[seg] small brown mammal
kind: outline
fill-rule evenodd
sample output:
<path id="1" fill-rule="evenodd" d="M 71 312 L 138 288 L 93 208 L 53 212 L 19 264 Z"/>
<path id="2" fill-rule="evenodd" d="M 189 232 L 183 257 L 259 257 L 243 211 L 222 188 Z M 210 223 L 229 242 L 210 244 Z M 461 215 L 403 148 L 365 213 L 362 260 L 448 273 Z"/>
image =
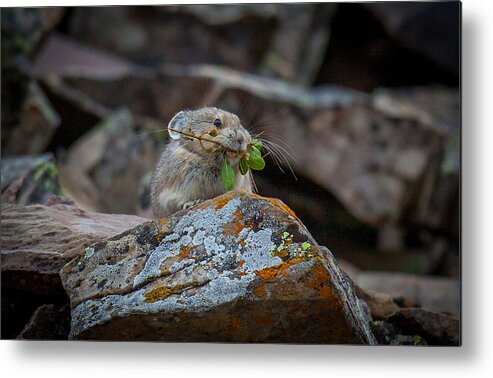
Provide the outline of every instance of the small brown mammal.
<path id="1" fill-rule="evenodd" d="M 158 218 L 165 217 L 181 209 L 207 199 L 213 198 L 227 191 L 220 175 L 222 166 L 227 158 L 235 171 L 235 182 L 233 190 L 242 189 L 252 193 L 252 179 L 250 171 L 245 175 L 239 174 L 238 164 L 240 159 L 246 151 L 251 140 L 250 134 L 241 124 L 239 119 L 236 115 L 214 107 L 205 107 L 197 110 L 187 110 L 181 111 L 175 115 L 168 125 L 168 129 L 171 140 L 164 150 L 153 172 L 151 188 L 151 197 L 154 216 Z M 215 141 L 205 141 L 186 137 L 178 131 L 196 135 L 207 135 L 207 139 Z"/>

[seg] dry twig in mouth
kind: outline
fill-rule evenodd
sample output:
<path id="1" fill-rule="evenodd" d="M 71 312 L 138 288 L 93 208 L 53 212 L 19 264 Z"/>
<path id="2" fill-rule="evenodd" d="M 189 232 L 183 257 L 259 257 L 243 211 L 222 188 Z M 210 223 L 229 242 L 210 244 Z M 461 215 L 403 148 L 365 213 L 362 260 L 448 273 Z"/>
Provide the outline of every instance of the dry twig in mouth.
<path id="1" fill-rule="evenodd" d="M 168 130 L 184 135 L 188 137 L 197 139 L 201 141 L 206 141 L 217 144 L 218 145 L 222 145 L 220 142 L 201 136 L 196 135 L 192 133 L 188 133 L 183 131 L 171 128 L 167 128 L 167 130 Z"/>

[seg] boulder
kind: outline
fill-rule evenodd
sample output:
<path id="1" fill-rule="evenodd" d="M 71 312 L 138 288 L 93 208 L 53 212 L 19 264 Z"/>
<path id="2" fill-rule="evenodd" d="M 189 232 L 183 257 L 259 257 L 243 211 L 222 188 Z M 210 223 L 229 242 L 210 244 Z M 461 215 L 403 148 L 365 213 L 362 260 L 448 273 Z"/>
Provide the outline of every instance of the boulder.
<path id="1" fill-rule="evenodd" d="M 68 297 L 64 291 L 59 279 L 57 288 L 53 284 L 49 290 L 42 291 L 30 290 L 30 286 L 26 286 L 22 289 L 19 284 L 19 288 L 12 287 L 10 278 L 2 273 L 1 308 L 1 335 L 2 339 L 16 339 L 22 332 L 30 322 L 37 309 L 45 305 L 50 304 L 54 306 L 58 309 L 65 306 L 68 311 L 68 325 L 70 320 L 69 301 Z M 28 279 L 40 280 L 34 273 Z M 65 338 L 69 335 L 67 331 Z M 41 331 L 39 327 L 34 327 Z M 42 324 L 40 321 L 36 324 Z"/>
<path id="2" fill-rule="evenodd" d="M 63 186 L 77 202 L 90 207 L 87 209 L 115 213 L 136 214 L 138 210 L 140 182 L 144 181 L 144 176 L 153 169 L 164 146 L 163 133 L 141 133 L 136 125 L 135 117 L 127 109 L 121 109 L 110 114 L 73 144 L 68 151 L 66 160 L 60 165 L 65 176 L 62 180 Z M 85 195 L 79 190 L 85 186 L 89 195 Z"/>
<path id="3" fill-rule="evenodd" d="M 459 75 L 460 49 L 460 19 L 461 15 L 460 2 L 430 2 L 386 3 L 380 2 L 378 3 L 363 3 L 362 5 L 372 13 L 381 23 L 389 35 L 405 47 L 422 55 L 447 70 Z"/>
<path id="4" fill-rule="evenodd" d="M 263 39 L 269 40 L 268 45 L 263 45 L 257 40 L 257 51 L 264 47 L 257 70 L 266 76 L 281 78 L 289 82 L 311 87 L 320 71 L 324 56 L 331 34 L 331 21 L 337 8 L 337 4 L 320 3 L 316 4 L 272 4 L 253 4 L 191 5 L 177 6 L 175 10 L 192 14 L 211 28 L 220 26 L 224 28 L 235 24 L 241 27 L 247 19 L 256 20 L 257 25 L 265 29 L 261 32 Z M 247 39 L 243 38 L 241 42 L 245 44 Z M 246 50 L 252 44 L 248 44 L 244 49 Z"/>
<path id="5" fill-rule="evenodd" d="M 209 94 L 210 84 L 207 79 L 189 80 L 185 77 L 173 76 L 169 75 L 156 80 L 155 76 L 146 74 L 147 69 L 137 66 L 129 61 L 90 47 L 70 38 L 54 33 L 49 38 L 37 56 L 34 62 L 34 73 L 48 88 L 71 107 L 76 106 L 78 111 L 83 110 L 85 118 L 96 115 L 100 119 L 108 115 L 108 110 L 116 110 L 122 107 L 128 107 L 131 112 L 137 115 L 164 119 L 166 125 L 176 112 L 186 107 L 192 108 L 202 106 L 204 98 Z M 63 112 L 67 105 L 63 104 L 59 112 Z M 78 121 L 69 117 L 73 121 Z"/>
<path id="6" fill-rule="evenodd" d="M 16 155 L 25 154 L 34 154 L 43 152 L 50 142 L 53 135 L 60 123 L 60 118 L 57 112 L 53 108 L 46 96 L 44 92 L 37 83 L 31 82 L 29 86 L 27 97 L 21 111 L 19 123 L 15 125 L 6 144 L 4 153 Z"/>
<path id="7" fill-rule="evenodd" d="M 205 5 L 200 8 L 177 6 L 128 7 L 82 7 L 74 10 L 68 34 L 85 43 L 111 52 L 147 66 L 165 63 L 183 64 L 192 63 L 208 63 L 231 66 L 246 70 L 254 70 L 262 56 L 263 52 L 268 46 L 274 27 L 272 19 L 271 5 L 256 4 L 257 11 L 253 14 L 242 7 Z M 225 20 L 221 15 L 234 8 L 242 14 L 233 22 L 228 21 L 214 24 L 208 23 L 207 14 L 215 13 L 216 17 Z M 268 8 L 267 12 L 262 12 L 262 8 Z"/>
<path id="8" fill-rule="evenodd" d="M 44 37 L 55 27 L 62 18 L 66 10 L 62 7 L 40 8 L 25 8 L 17 7 L 3 10 L 1 17 L 2 43 L 2 51 L 6 55 L 4 58 L 8 63 L 14 54 L 19 54 L 32 55 L 40 45 Z"/>
<path id="9" fill-rule="evenodd" d="M 228 66 L 247 71 L 261 71 L 266 74 L 304 85 L 311 85 L 319 72 L 330 35 L 330 22 L 337 6 L 333 4 L 195 4 L 191 6 L 184 5 L 146 8 L 99 8 L 97 12 L 90 8 L 75 10 L 69 33 L 77 39 L 92 46 L 112 52 L 148 66 L 157 66 L 162 63 L 184 64 L 197 63 L 205 63 Z M 113 19 L 112 24 L 103 22 L 109 17 Z M 199 34 L 200 38 L 190 37 Z M 85 22 L 89 18 L 91 23 Z"/>
<path id="10" fill-rule="evenodd" d="M 356 297 L 351 280 L 341 271 L 329 250 L 319 246 L 293 212 L 280 201 L 242 192 L 231 192 L 164 219 L 144 223 L 115 237 L 93 244 L 61 270 L 62 282 L 70 298 L 72 313 L 70 339 L 196 341 L 376 344 L 369 327 L 371 319 L 365 304 Z"/>
<path id="11" fill-rule="evenodd" d="M 33 314 L 31 318 L 17 338 L 21 340 L 66 340 L 70 329 L 70 309 L 68 305 L 60 306 L 56 306 L 52 304 L 40 306 Z"/>
<path id="12" fill-rule="evenodd" d="M 389 294 L 395 300 L 402 298 L 400 302 L 412 304 L 424 307 L 432 311 L 448 313 L 457 317 L 460 312 L 460 280 L 446 277 L 422 276 L 396 272 L 362 271 L 355 275 L 350 276 L 357 285 L 367 292 L 381 292 Z"/>
<path id="13" fill-rule="evenodd" d="M 390 316 L 385 319 L 372 322 L 372 331 L 379 345 L 430 345 L 459 346 L 461 342 L 460 339 L 460 322 L 457 318 L 441 313 L 430 311 L 424 308 L 412 307 L 399 309 Z"/>
<path id="14" fill-rule="evenodd" d="M 29 59 L 37 52 L 43 41 L 62 18 L 65 12 L 65 8 L 61 7 L 30 8 L 14 7 L 12 8 L 4 8 L 1 13 L 1 53 L 2 57 L 1 70 L 2 81 L 1 86 L 1 94 L 2 110 L 1 114 L 2 132 L 1 139 L 3 148 L 10 137 L 10 133 L 18 124 L 21 118 L 22 109 L 26 107 L 25 102 L 29 92 L 29 86 L 32 81 Z"/>
<path id="15" fill-rule="evenodd" d="M 13 203 L 21 205 L 26 205 L 45 202 L 50 196 L 62 194 L 58 179 L 58 171 L 56 166 L 54 157 L 52 153 L 46 153 L 41 155 L 30 155 L 15 157 L 3 157 L 1 161 L 1 199 L 2 203 Z"/>
<path id="16" fill-rule="evenodd" d="M 13 204 L 1 204 L 1 226 L 2 287 L 20 290 L 38 294 L 51 294 L 57 292 L 64 293 L 60 283 L 59 271 L 65 264 L 76 256 L 87 246 L 104 238 L 113 236 L 120 233 L 145 221 L 146 219 L 128 215 L 115 215 L 86 212 L 76 207 L 72 201 L 58 197 L 52 197 L 45 205 L 39 205 L 21 206 Z"/>
<path id="17" fill-rule="evenodd" d="M 456 346 L 460 345 L 460 323 L 458 319 L 444 314 L 436 313 L 430 311 L 423 308 L 408 308 L 401 309 L 390 317 L 387 321 L 399 328 L 404 335 L 418 335 L 426 340 L 428 345 L 451 345 Z"/>
<path id="18" fill-rule="evenodd" d="M 262 72 L 266 74 L 284 79 L 290 82 L 310 87 L 314 82 L 321 68 L 324 56 L 331 35 L 330 24 L 338 4 L 319 3 L 317 4 L 262 4 L 263 9 L 270 5 L 275 7 L 278 25 L 273 35 L 269 49 L 264 53 Z"/>
<path id="19" fill-rule="evenodd" d="M 369 309 L 371 315 L 374 320 L 384 320 L 399 310 L 399 306 L 395 303 L 393 299 L 389 294 L 371 291 L 365 291 L 356 285 L 356 293 L 358 297 L 366 303 Z"/>

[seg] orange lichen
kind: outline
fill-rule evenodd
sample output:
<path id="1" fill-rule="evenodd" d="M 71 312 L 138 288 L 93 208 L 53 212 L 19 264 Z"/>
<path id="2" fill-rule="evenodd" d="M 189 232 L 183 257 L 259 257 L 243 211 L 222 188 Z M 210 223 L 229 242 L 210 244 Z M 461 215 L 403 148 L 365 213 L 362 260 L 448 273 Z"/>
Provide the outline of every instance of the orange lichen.
<path id="1" fill-rule="evenodd" d="M 242 230 L 243 230 L 244 226 L 241 222 L 236 222 L 236 228 L 235 230 L 237 235 L 239 235 Z"/>
<path id="2" fill-rule="evenodd" d="M 274 253 L 274 256 L 277 256 L 281 258 L 282 259 L 287 258 L 289 254 L 289 250 L 283 246 L 283 248 L 281 249 L 276 249 Z"/>
<path id="3" fill-rule="evenodd" d="M 318 263 L 313 266 L 311 273 L 312 272 L 310 279 L 305 283 L 308 287 L 312 288 L 318 291 L 321 299 L 331 300 L 335 297 L 333 291 L 329 285 L 330 277 L 328 271 L 320 264 Z"/>
<path id="4" fill-rule="evenodd" d="M 241 277 L 247 275 L 247 272 L 238 270 L 234 270 L 233 272 L 236 276 Z"/>
<path id="5" fill-rule="evenodd" d="M 298 264 L 305 259 L 300 257 L 298 258 L 292 259 L 284 261 L 282 264 L 273 266 L 256 271 L 257 276 L 265 280 L 269 280 L 273 279 L 278 275 L 287 276 L 289 275 L 288 270 L 291 266 Z"/>
<path id="6" fill-rule="evenodd" d="M 244 265 L 245 261 L 244 260 L 240 260 L 238 263 L 238 267 L 242 267 Z"/>
<path id="7" fill-rule="evenodd" d="M 215 209 L 216 211 L 222 208 L 223 207 L 234 197 L 235 193 L 233 192 L 229 192 L 213 200 L 216 202 Z"/>
<path id="8" fill-rule="evenodd" d="M 244 218 L 242 214 L 239 210 L 237 210 L 233 212 L 233 215 L 240 220 L 242 220 Z"/>
<path id="9" fill-rule="evenodd" d="M 298 219 L 298 218 L 292 209 L 291 209 L 281 201 L 277 199 L 273 198 L 265 197 L 252 193 L 248 194 L 253 197 L 258 199 L 262 199 L 267 201 L 286 212 L 296 219 Z"/>
<path id="10" fill-rule="evenodd" d="M 292 209 L 291 209 L 281 201 L 277 200 L 279 199 L 269 198 L 263 198 L 266 200 L 270 202 L 275 205 L 275 206 L 280 208 L 292 216 L 293 218 L 298 219 L 298 218 Z"/>
<path id="11" fill-rule="evenodd" d="M 265 197 L 259 195 L 254 193 L 249 193 L 243 190 L 240 190 L 238 191 L 246 194 L 252 197 L 259 199 L 265 199 Z"/>
<path id="12" fill-rule="evenodd" d="M 245 245 L 245 241 L 244 240 L 240 240 L 239 243 L 242 247 L 243 246 Z"/>
<path id="13" fill-rule="evenodd" d="M 305 260 L 304 258 L 300 257 L 299 258 L 291 259 L 284 262 L 279 269 L 278 274 L 284 276 L 288 276 L 289 274 L 288 269 L 292 267 L 292 266 L 300 263 L 301 262 Z"/>
<path id="14" fill-rule="evenodd" d="M 224 225 L 224 232 L 226 235 L 239 236 L 242 231 L 245 227 L 245 225 L 242 221 L 238 221 L 234 220 L 230 222 L 229 222 Z"/>
<path id="15" fill-rule="evenodd" d="M 278 265 L 266 268 L 259 270 L 256 271 L 257 276 L 265 280 L 269 280 L 275 278 L 282 264 L 280 265 Z"/>
<path id="16" fill-rule="evenodd" d="M 190 252 L 196 248 L 198 247 L 196 246 L 189 246 L 181 245 L 180 248 L 180 257 L 185 258 L 189 258 L 190 254 Z"/>
<path id="17" fill-rule="evenodd" d="M 226 224 L 225 223 L 224 229 L 226 234 L 237 236 L 238 236 L 245 227 L 245 225 L 241 222 L 234 221 Z"/>
<path id="18" fill-rule="evenodd" d="M 291 209 L 285 204 L 281 201 L 277 199 L 273 198 L 264 197 L 254 193 L 249 193 L 244 190 L 239 190 L 236 192 L 229 192 L 213 200 L 216 203 L 215 208 L 216 211 L 220 209 L 226 205 L 238 192 L 243 195 L 247 195 L 254 198 L 266 200 L 290 215 L 296 219 L 298 218 L 292 209 Z M 239 219 L 244 219 L 240 211 L 236 211 L 232 213 Z"/>

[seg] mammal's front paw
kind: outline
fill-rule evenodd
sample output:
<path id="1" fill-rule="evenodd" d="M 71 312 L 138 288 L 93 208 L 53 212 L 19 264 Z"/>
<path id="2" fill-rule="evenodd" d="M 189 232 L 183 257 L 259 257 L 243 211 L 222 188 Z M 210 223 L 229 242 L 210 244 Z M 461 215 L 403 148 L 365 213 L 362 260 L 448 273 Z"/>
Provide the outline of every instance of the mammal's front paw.
<path id="1" fill-rule="evenodd" d="M 183 204 L 182 209 L 187 209 L 195 205 L 204 201 L 203 199 L 198 199 L 196 200 L 187 202 Z"/>

